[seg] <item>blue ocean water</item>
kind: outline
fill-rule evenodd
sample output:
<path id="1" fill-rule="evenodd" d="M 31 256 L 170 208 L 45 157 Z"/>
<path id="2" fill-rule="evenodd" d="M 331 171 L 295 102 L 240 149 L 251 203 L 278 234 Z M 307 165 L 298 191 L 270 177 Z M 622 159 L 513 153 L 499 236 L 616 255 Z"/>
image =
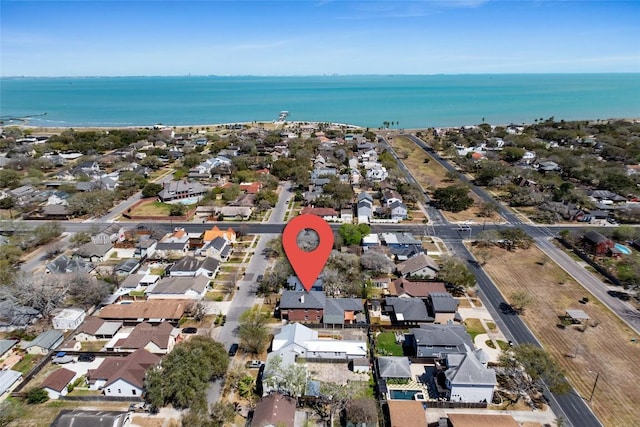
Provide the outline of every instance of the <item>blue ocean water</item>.
<path id="1" fill-rule="evenodd" d="M 299 77 L 208 76 L 160 77 L 15 78 L 0 78 L 0 114 L 1 118 L 32 116 L 28 124 L 44 126 L 145 126 L 161 123 L 169 125 L 192 125 L 275 120 L 282 109 L 290 112 L 289 120 L 349 123 L 378 129 L 386 120 L 401 128 L 423 128 L 433 126 L 458 126 L 485 122 L 493 124 L 530 123 L 540 118 L 572 120 L 640 117 L 640 73 L 622 74 L 414 75 L 311 76 Z"/>

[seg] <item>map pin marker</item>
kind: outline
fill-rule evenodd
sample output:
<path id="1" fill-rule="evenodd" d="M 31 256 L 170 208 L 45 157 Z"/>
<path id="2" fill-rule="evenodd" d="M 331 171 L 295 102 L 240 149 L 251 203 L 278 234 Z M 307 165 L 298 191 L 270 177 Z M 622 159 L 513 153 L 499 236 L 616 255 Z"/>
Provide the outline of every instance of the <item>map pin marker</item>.
<path id="1" fill-rule="evenodd" d="M 296 217 L 288 222 L 283 232 L 282 239 L 283 247 L 289 261 L 301 283 L 308 292 L 311 289 L 325 265 L 331 252 L 333 246 L 334 240 L 333 232 L 330 226 L 325 220 L 318 216 L 310 214 L 304 214 Z M 309 251 L 304 251 L 298 246 L 297 239 L 299 233 L 305 229 L 309 229 L 315 231 L 319 238 L 319 243 L 316 249 Z"/>

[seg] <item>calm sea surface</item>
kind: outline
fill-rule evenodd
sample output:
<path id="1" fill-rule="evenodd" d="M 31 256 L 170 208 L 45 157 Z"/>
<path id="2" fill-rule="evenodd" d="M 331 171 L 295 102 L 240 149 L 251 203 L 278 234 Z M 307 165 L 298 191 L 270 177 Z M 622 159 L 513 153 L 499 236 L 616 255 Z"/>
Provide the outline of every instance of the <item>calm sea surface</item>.
<path id="1" fill-rule="evenodd" d="M 457 126 L 485 122 L 494 124 L 531 123 L 535 119 L 553 117 L 566 120 L 640 117 L 640 74 L 522 74 L 518 75 L 322 76 L 292 77 L 178 77 L 60 78 L 0 78 L 0 114 L 1 118 L 32 116 L 28 124 L 46 126 L 123 126 L 163 124 L 174 125 L 187 125 L 275 120 L 282 109 L 290 112 L 289 120 L 349 123 L 374 128 L 381 127 L 384 121 L 400 122 L 393 127 L 410 128 L 437 126 Z"/>

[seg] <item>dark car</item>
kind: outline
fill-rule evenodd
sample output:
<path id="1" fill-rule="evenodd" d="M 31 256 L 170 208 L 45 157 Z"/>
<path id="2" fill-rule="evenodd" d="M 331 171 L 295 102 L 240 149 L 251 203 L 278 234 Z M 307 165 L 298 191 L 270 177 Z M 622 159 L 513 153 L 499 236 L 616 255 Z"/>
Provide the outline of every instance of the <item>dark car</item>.
<path id="1" fill-rule="evenodd" d="M 234 356 L 235 356 L 238 350 L 239 346 L 237 343 L 235 343 L 231 345 L 228 352 L 228 355 L 233 357 Z"/>
<path id="2" fill-rule="evenodd" d="M 186 327 L 182 329 L 182 333 L 185 334 L 196 334 L 197 332 L 197 328 L 195 327 Z"/>
<path id="3" fill-rule="evenodd" d="M 91 354 L 81 354 L 80 356 L 79 354 L 78 361 L 81 362 L 91 362 L 95 360 L 95 356 Z"/>

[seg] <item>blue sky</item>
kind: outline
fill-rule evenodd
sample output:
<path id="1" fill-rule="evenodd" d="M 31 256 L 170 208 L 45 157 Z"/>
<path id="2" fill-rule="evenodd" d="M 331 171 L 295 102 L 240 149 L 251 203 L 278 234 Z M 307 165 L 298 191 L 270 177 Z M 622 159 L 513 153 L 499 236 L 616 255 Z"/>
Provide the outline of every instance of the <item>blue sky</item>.
<path id="1" fill-rule="evenodd" d="M 269 75 L 485 73 L 603 72 L 640 72 L 640 1 L 492 1 L 470 0 L 429 1 L 180 1 L 21 1 L 1 0 L 0 5 L 0 76 L 53 76 L 176 75 Z"/>

